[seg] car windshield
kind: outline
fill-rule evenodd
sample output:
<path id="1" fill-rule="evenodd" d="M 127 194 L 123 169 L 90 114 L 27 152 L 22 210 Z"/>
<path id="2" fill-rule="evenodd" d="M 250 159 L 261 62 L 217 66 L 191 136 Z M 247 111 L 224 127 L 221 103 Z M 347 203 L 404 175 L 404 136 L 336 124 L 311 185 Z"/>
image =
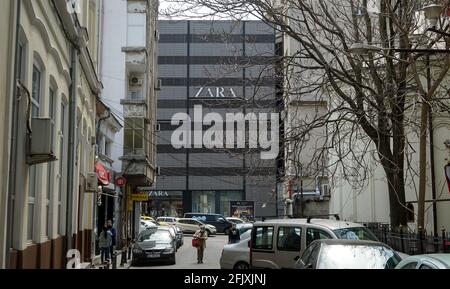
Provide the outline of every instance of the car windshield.
<path id="1" fill-rule="evenodd" d="M 368 228 L 364 227 L 354 227 L 352 228 L 348 228 L 333 230 L 338 239 L 362 240 L 376 241 L 380 241 L 378 239 Z"/>
<path id="2" fill-rule="evenodd" d="M 148 229 L 140 233 L 138 240 L 140 242 L 145 242 L 154 241 L 157 243 L 170 243 L 172 240 L 170 235 L 168 231 L 163 231 L 157 230 L 157 231 L 150 229 Z"/>
<path id="3" fill-rule="evenodd" d="M 400 257 L 393 251 L 385 246 L 367 245 L 323 245 L 317 265 L 317 269 L 393 269 L 400 261 Z"/>

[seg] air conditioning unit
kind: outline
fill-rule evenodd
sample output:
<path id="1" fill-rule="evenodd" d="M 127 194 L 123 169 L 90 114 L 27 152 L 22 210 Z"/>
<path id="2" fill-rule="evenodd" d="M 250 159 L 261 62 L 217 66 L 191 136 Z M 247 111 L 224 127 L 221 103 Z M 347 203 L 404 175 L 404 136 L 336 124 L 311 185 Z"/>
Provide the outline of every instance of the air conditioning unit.
<path id="1" fill-rule="evenodd" d="M 88 173 L 85 180 L 85 191 L 88 192 L 96 192 L 98 189 L 98 180 L 97 173 Z"/>
<path id="2" fill-rule="evenodd" d="M 28 153 L 27 164 L 36 164 L 45 163 L 57 160 L 55 152 L 55 132 L 54 123 L 51 118 L 33 118 L 31 122 L 31 126 L 32 132 L 29 136 Z"/>
<path id="3" fill-rule="evenodd" d="M 160 79 L 159 78 L 156 82 L 155 89 L 156 91 L 160 91 L 162 86 L 162 80 Z"/>
<path id="4" fill-rule="evenodd" d="M 132 77 L 131 76 L 129 85 L 134 87 L 141 86 L 143 85 L 143 80 L 138 78 L 139 77 Z"/>

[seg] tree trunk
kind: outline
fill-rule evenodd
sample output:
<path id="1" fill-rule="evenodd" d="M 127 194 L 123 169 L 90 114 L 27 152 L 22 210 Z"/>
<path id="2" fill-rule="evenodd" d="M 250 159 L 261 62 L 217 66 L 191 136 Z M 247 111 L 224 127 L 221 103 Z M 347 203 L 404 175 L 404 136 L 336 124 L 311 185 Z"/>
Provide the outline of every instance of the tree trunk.
<path id="1" fill-rule="evenodd" d="M 390 224 L 394 229 L 399 227 L 400 225 L 405 226 L 407 225 L 407 210 L 405 200 L 404 175 L 402 167 L 395 167 L 392 159 L 383 158 L 382 155 L 387 156 L 390 154 L 385 152 L 384 154 L 379 154 L 386 175 L 388 186 L 389 199 L 390 215 Z M 395 149 L 394 153 L 398 153 Z"/>

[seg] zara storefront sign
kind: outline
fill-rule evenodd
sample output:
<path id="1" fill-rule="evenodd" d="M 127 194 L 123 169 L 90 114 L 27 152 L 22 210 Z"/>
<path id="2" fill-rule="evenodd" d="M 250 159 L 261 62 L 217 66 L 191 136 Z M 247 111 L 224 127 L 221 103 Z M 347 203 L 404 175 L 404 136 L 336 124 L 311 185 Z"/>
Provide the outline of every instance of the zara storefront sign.
<path id="1" fill-rule="evenodd" d="M 138 187 L 137 189 L 139 192 L 147 194 L 150 197 L 169 197 L 169 192 L 165 191 L 156 191 L 153 189 L 149 187 Z"/>
<path id="2" fill-rule="evenodd" d="M 197 98 L 237 98 L 236 94 L 233 88 L 215 87 L 200 87 L 194 97 Z"/>

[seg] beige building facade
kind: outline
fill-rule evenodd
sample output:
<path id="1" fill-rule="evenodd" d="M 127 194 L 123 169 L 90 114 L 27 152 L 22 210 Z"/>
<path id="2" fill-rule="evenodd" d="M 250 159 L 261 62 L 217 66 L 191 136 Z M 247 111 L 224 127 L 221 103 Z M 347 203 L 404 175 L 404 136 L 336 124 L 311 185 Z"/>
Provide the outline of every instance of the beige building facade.
<path id="1" fill-rule="evenodd" d="M 11 68 L 12 64 L 0 66 L 6 70 L 2 75 L 15 75 L 21 84 L 15 87 L 13 79 L 6 79 L 7 83 L 2 85 L 6 101 L 15 100 L 1 107 L 12 114 L 6 130 L 2 131 L 3 139 L 9 141 L 2 152 L 10 150 L 11 161 L 4 160 L 9 166 L 4 175 L 10 175 L 7 190 L 6 214 L 8 218 L 5 223 L 6 237 L 0 254 L 2 268 L 65 268 L 67 262 L 66 255 L 71 248 L 79 251 L 72 254 L 82 262 L 88 262 L 92 256 L 94 195 L 85 191 L 85 181 L 89 173 L 94 171 L 95 117 L 95 103 L 102 86 L 97 77 L 99 7 L 101 1 L 37 1 L 24 0 L 20 1 L 2 1 L 2 22 L 13 16 L 6 28 L 12 36 L 1 41 L 9 46 L 7 52 L 2 49 L 0 53 L 7 53 L 9 61 L 16 61 L 17 71 Z M 1 113 L 2 117 L 8 117 L 8 113 Z M 2 213 L 4 203 L 2 198 Z"/>

